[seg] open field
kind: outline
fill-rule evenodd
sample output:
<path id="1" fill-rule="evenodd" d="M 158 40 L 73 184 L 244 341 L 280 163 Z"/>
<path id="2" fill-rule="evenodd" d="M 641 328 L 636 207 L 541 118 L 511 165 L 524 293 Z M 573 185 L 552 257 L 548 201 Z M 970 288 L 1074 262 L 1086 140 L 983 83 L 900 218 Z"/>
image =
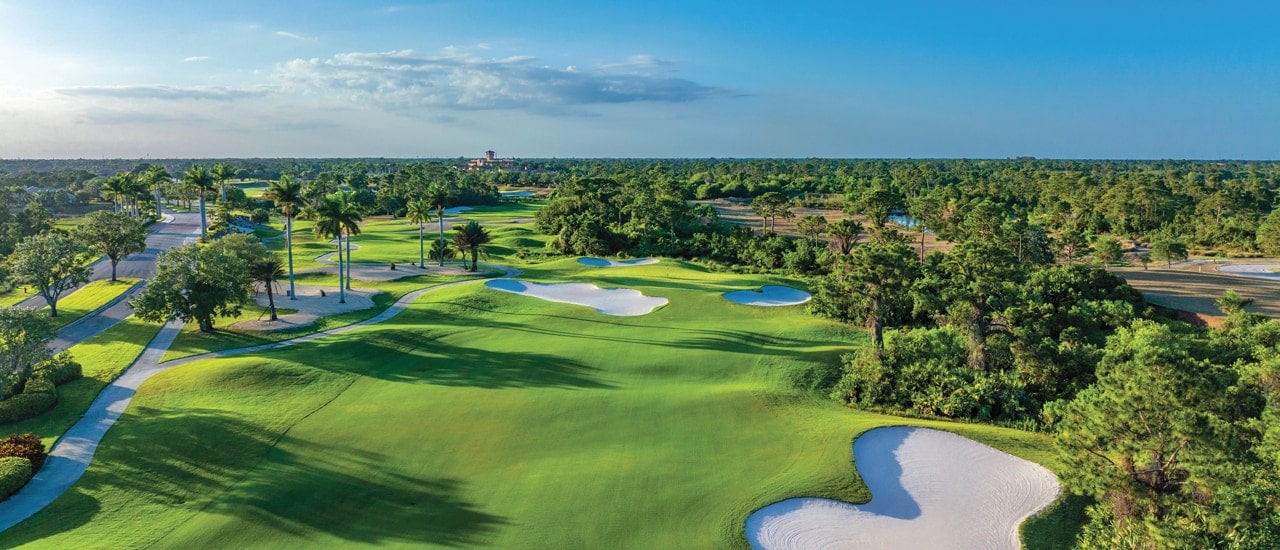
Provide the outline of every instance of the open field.
<path id="1" fill-rule="evenodd" d="M 159 375 L 141 388 L 132 405 L 104 440 L 89 471 L 73 489 L 47 509 L 5 533 L 5 545 L 57 548 L 94 546 L 257 547 L 443 546 L 665 548 L 745 546 L 744 523 L 751 511 L 785 498 L 811 495 L 863 502 L 870 496 L 851 465 L 850 444 L 859 433 L 877 426 L 907 424 L 945 428 L 1053 468 L 1052 452 L 1045 436 L 988 426 L 911 420 L 846 410 L 809 390 L 837 373 L 838 357 L 862 344 L 862 332 L 808 315 L 800 308 L 758 308 L 734 304 L 720 297 L 726 291 L 797 282 L 773 277 L 715 273 L 682 261 L 604 270 L 565 259 L 526 268 L 521 278 L 541 282 L 589 282 L 668 298 L 670 304 L 646 316 L 603 316 L 586 307 L 535 300 L 470 284 L 428 292 L 404 313 L 379 325 L 278 350 L 192 363 Z"/>
<path id="2" fill-rule="evenodd" d="M 57 302 L 59 315 L 54 320 L 56 326 L 60 328 L 67 325 L 114 300 L 138 283 L 139 279 L 120 277 L 115 283 L 109 280 L 92 281 L 70 294 L 64 296 Z"/>
<path id="3" fill-rule="evenodd" d="M 1234 290 L 1244 297 L 1253 299 L 1254 303 L 1247 310 L 1280 319 L 1280 283 L 1261 279 L 1213 272 L 1206 268 L 1203 272 L 1190 270 L 1164 269 L 1118 269 L 1114 271 L 1126 278 L 1129 284 L 1143 292 L 1148 301 L 1157 305 L 1209 316 L 1221 316 L 1225 314 L 1213 303 L 1227 289 Z"/>

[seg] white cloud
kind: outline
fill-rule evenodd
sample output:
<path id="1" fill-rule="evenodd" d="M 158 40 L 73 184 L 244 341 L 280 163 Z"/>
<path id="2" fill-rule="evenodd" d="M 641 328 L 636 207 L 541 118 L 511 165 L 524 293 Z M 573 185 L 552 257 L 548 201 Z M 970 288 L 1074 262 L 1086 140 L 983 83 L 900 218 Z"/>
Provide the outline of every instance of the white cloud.
<path id="1" fill-rule="evenodd" d="M 204 61 L 209 59 L 209 56 L 190 56 L 183 59 L 184 62 L 199 62 Z"/>
<path id="2" fill-rule="evenodd" d="M 514 56 L 498 59 L 475 56 L 455 47 L 447 47 L 441 55 L 422 55 L 409 50 L 372 53 L 358 52 L 338 54 L 328 59 L 297 59 L 277 66 L 276 76 L 286 87 L 310 93 L 330 94 L 389 110 L 403 110 L 427 107 L 441 107 L 466 110 L 507 109 L 546 112 L 587 105 L 641 102 L 683 102 L 736 95 L 732 91 L 666 75 L 647 74 L 648 69 L 671 64 L 648 56 L 635 56 L 622 63 L 591 70 L 573 67 L 557 69 L 536 64 L 536 57 Z"/>
<path id="3" fill-rule="evenodd" d="M 229 101 L 266 95 L 270 89 L 262 88 L 250 90 L 219 87 L 186 87 L 154 86 L 86 86 L 80 87 L 57 88 L 56 92 L 63 95 L 81 97 L 97 97 L 117 99 L 172 100 L 198 100 Z"/>
<path id="4" fill-rule="evenodd" d="M 306 41 L 314 41 L 318 39 L 314 37 L 309 37 L 286 31 L 276 31 L 274 34 L 277 36 L 291 39 L 295 40 Z"/>

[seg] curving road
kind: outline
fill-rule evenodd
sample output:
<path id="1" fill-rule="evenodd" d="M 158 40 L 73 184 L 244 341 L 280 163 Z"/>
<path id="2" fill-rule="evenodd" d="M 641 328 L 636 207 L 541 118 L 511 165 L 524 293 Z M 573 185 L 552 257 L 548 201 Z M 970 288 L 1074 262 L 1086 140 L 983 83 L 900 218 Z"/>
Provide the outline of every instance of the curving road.
<path id="1" fill-rule="evenodd" d="M 417 289 L 405 295 L 381 313 L 364 321 L 280 342 L 203 354 L 160 363 L 161 359 L 183 327 L 181 320 L 167 323 L 127 371 L 101 392 L 80 420 L 58 440 L 41 469 L 24 488 L 0 504 L 0 531 L 4 531 L 40 511 L 68 490 L 87 470 L 98 445 L 108 430 L 127 408 L 140 385 L 152 376 L 173 368 L 195 361 L 280 348 L 347 332 L 383 322 L 396 316 L 424 293 L 454 286 L 479 282 L 486 279 L 469 279 Z M 500 278 L 511 278 L 522 274 L 518 269 L 489 264 L 480 264 L 505 272 Z"/>
<path id="2" fill-rule="evenodd" d="M 117 277 L 148 279 L 154 274 L 157 256 L 163 251 L 198 240 L 200 225 L 198 213 L 181 213 L 166 211 L 166 219 L 150 226 L 145 251 L 125 257 L 117 266 Z M 139 284 L 105 307 L 89 314 L 59 330 L 55 339 L 49 346 L 55 354 L 113 326 L 132 314 L 132 309 L 127 304 L 127 297 L 141 289 L 145 285 Z M 93 270 L 90 281 L 107 280 L 111 277 L 110 261 L 104 257 L 92 264 Z M 42 297 L 36 296 L 17 304 L 23 307 L 42 308 L 47 305 Z"/>

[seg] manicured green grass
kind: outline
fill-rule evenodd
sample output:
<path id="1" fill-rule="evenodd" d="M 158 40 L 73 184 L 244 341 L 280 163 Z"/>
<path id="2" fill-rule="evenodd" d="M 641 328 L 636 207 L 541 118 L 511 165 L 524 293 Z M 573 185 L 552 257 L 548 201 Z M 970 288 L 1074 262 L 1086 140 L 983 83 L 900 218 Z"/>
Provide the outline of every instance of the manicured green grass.
<path id="1" fill-rule="evenodd" d="M 745 547 L 744 520 L 753 510 L 786 497 L 817 496 L 862 501 L 869 497 L 852 464 L 851 441 L 876 426 L 910 424 L 945 428 L 1055 468 L 1046 436 L 990 426 L 911 420 L 854 411 L 836 405 L 811 389 L 837 375 L 839 356 L 863 344 L 862 331 L 806 315 L 801 308 L 756 308 L 728 303 L 719 294 L 785 280 L 704 270 L 680 261 L 602 271 L 566 259 L 530 268 L 523 278 L 545 282 L 576 281 L 635 288 L 671 301 L 648 316 L 612 318 L 584 308 L 463 285 L 428 293 L 403 314 L 376 326 L 272 351 L 198 362 L 161 374 L 144 386 L 121 422 L 109 432 L 90 469 L 72 491 L 30 520 L 5 533 L 6 544 L 40 547 L 299 547 L 694 548 Z"/>
<path id="2" fill-rule="evenodd" d="M 8 307 L 13 306 L 34 296 L 39 295 L 35 288 L 29 285 L 17 284 L 13 289 L 8 292 L 0 294 L 0 306 Z"/>
<path id="3" fill-rule="evenodd" d="M 105 305 L 133 287 L 140 280 L 135 278 L 119 278 L 114 282 L 107 280 L 93 281 L 58 300 L 58 316 L 54 318 L 55 325 L 60 328 Z"/>
<path id="4" fill-rule="evenodd" d="M 148 324 L 130 316 L 118 324 L 72 347 L 68 350 L 83 369 L 84 377 L 58 386 L 58 403 L 54 408 L 38 417 L 17 423 L 0 426 L 0 434 L 21 433 L 31 432 L 40 437 L 48 447 L 80 418 L 102 389 L 127 369 L 159 330 L 159 326 Z"/>

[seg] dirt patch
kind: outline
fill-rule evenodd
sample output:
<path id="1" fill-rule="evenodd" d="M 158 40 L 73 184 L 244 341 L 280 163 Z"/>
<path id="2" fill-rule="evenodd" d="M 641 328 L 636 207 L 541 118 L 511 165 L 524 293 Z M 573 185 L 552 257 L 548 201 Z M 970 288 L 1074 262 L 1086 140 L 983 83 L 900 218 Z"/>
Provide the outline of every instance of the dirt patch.
<path id="1" fill-rule="evenodd" d="M 345 291 L 345 303 L 339 303 L 340 295 L 338 287 L 296 286 L 297 300 L 291 300 L 288 296 L 275 295 L 276 308 L 296 309 L 296 313 L 280 315 L 277 321 L 271 321 L 264 315 L 263 319 L 243 321 L 233 324 L 231 328 L 242 330 L 261 331 L 277 331 L 290 329 L 314 323 L 319 317 L 366 309 L 374 307 L 372 296 L 381 292 L 376 290 L 354 289 Z M 254 295 L 255 302 L 265 307 L 269 304 L 265 293 L 260 292 Z"/>
<path id="2" fill-rule="evenodd" d="M 1255 300 L 1246 310 L 1280 319 L 1280 282 L 1233 275 L 1217 272 L 1210 263 L 1207 269 L 1203 263 L 1198 266 L 1183 266 L 1179 269 L 1114 269 L 1116 273 L 1126 278 L 1130 285 L 1141 291 L 1150 303 L 1209 317 L 1220 317 L 1225 314 L 1213 303 L 1228 289 L 1234 290 L 1242 296 Z"/>

